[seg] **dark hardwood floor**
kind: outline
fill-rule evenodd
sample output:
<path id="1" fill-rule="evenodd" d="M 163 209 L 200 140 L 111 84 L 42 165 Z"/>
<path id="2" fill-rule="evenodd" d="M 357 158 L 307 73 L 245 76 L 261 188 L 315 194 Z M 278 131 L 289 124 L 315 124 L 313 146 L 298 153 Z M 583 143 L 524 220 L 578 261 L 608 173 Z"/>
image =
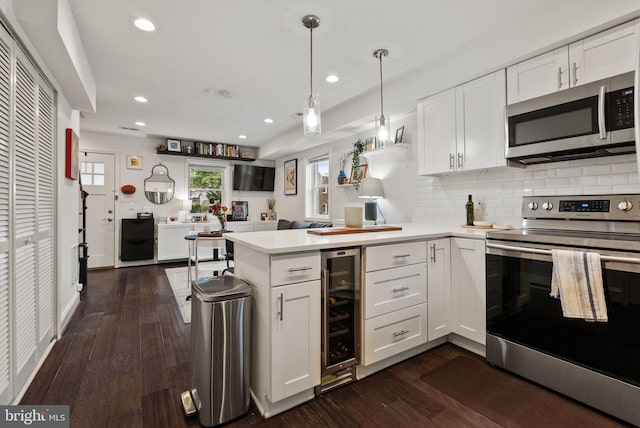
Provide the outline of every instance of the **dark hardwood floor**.
<path id="1" fill-rule="evenodd" d="M 59 339 L 22 400 L 22 404 L 66 404 L 71 407 L 71 427 L 175 427 L 198 426 L 197 420 L 184 418 L 179 400 L 180 393 L 191 387 L 190 326 L 183 323 L 164 272 L 166 265 L 89 271 L 88 286 L 82 297 L 81 304 L 65 332 Z M 266 420 L 262 418 L 253 406 L 248 414 L 227 426 L 312 427 L 496 427 L 500 425 L 451 397 L 421 381 L 419 376 L 461 355 L 482 361 L 480 357 L 452 345 L 446 344 L 362 380 L 327 393 L 305 404 Z"/>

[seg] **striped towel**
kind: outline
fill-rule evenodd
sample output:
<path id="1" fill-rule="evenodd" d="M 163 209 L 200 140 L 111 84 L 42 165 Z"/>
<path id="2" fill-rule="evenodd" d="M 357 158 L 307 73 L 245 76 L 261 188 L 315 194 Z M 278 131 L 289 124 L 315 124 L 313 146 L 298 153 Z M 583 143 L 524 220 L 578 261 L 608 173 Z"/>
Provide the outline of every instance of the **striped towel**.
<path id="1" fill-rule="evenodd" d="M 553 273 L 550 296 L 561 299 L 564 318 L 580 318 L 590 321 L 608 322 L 608 320 L 602 276 L 602 269 L 599 254 L 586 252 L 559 250 L 552 250 L 553 268 Z"/>

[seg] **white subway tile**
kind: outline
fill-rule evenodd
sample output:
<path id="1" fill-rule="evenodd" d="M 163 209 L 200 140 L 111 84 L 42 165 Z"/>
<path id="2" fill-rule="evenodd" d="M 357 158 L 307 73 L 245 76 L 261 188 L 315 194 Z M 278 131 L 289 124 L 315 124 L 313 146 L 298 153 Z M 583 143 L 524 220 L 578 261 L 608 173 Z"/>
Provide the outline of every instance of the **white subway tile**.
<path id="1" fill-rule="evenodd" d="M 557 171 L 557 176 L 560 177 L 571 177 L 582 176 L 583 172 L 583 168 L 581 167 L 567 167 L 565 168 L 559 168 L 555 171 Z"/>
<path id="2" fill-rule="evenodd" d="M 607 175 L 599 176 L 597 182 L 598 180 L 598 185 L 613 185 L 628 184 L 628 174 L 621 174 L 619 175 Z"/>
<path id="3" fill-rule="evenodd" d="M 600 165 L 588 165 L 583 167 L 583 175 L 597 175 L 610 174 L 611 172 L 611 164 L 604 164 Z"/>

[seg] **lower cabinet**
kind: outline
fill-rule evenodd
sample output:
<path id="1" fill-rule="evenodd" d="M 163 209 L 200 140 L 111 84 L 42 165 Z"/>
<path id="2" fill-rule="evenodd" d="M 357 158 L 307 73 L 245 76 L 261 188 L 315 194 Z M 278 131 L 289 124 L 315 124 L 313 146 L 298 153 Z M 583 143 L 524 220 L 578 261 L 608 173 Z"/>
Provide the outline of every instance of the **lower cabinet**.
<path id="1" fill-rule="evenodd" d="M 321 360 L 320 362 L 321 346 L 320 328 L 321 285 L 319 280 L 280 286 L 271 288 L 271 401 L 275 402 L 314 387 L 320 383 Z"/>
<path id="2" fill-rule="evenodd" d="M 362 342 L 363 346 L 362 365 L 367 366 L 425 343 L 427 339 L 427 286 L 426 243 L 422 241 L 368 247 L 364 249 L 365 261 L 365 271 L 362 300 L 363 318 Z"/>
<path id="3" fill-rule="evenodd" d="M 451 257 L 450 238 L 427 241 L 428 261 L 427 299 L 428 305 L 428 340 L 431 341 L 449 334 L 452 330 L 451 271 Z"/>
<path id="4" fill-rule="evenodd" d="M 451 238 L 451 275 L 452 285 L 453 332 L 459 335 L 484 345 L 486 329 L 486 290 L 485 241 L 476 239 Z"/>

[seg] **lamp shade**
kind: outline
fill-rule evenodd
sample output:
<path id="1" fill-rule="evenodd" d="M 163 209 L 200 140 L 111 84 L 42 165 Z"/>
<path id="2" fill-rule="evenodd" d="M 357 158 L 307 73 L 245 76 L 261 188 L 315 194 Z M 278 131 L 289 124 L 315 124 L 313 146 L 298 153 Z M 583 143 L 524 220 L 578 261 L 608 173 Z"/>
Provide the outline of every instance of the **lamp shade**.
<path id="1" fill-rule="evenodd" d="M 360 184 L 359 197 L 373 199 L 384 198 L 384 190 L 382 180 L 375 178 L 364 178 Z"/>

